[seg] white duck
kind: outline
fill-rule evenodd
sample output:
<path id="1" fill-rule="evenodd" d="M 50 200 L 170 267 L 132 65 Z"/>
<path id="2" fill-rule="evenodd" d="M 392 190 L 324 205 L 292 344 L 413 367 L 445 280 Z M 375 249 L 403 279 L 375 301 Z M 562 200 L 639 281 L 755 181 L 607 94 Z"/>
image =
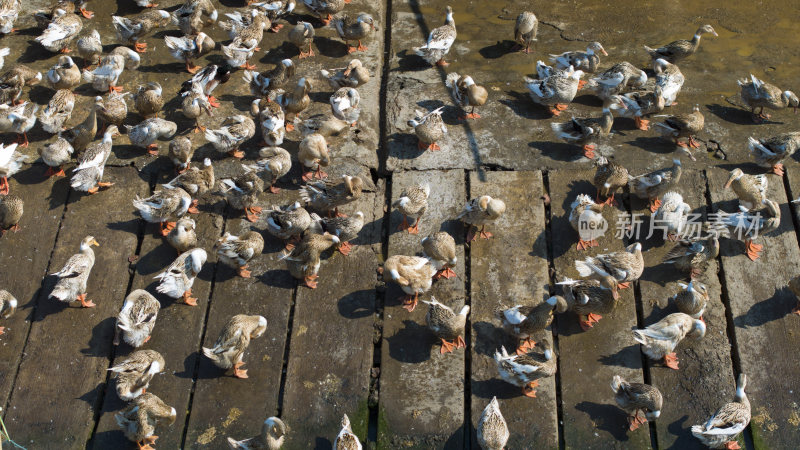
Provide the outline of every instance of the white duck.
<path id="1" fill-rule="evenodd" d="M 195 279 L 201 270 L 207 259 L 207 254 L 205 250 L 201 248 L 196 248 L 185 252 L 178 256 L 176 260 L 163 272 L 153 278 L 160 280 L 157 291 L 175 299 L 180 299 L 186 304 L 192 306 L 197 306 L 197 299 L 191 297 L 191 289 Z"/>
<path id="2" fill-rule="evenodd" d="M 177 123 L 156 117 L 144 120 L 140 124 L 133 126 L 125 125 L 131 144 L 146 149 L 149 155 L 158 156 L 158 145 L 154 142 L 159 139 L 168 139 L 174 136 L 177 130 Z"/>

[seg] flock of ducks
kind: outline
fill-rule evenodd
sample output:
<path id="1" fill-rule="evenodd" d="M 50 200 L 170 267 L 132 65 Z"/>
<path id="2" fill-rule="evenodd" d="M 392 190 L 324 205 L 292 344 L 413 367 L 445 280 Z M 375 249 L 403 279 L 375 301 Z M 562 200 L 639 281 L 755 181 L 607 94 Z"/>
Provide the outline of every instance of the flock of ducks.
<path id="1" fill-rule="evenodd" d="M 28 145 L 27 134 L 38 122 L 58 139 L 37 149 L 51 176 L 67 176 L 62 167 L 75 160 L 69 186 L 90 195 L 113 186 L 103 180 L 104 167 L 122 127 L 133 145 L 158 156 L 160 140 L 169 140 L 169 155 L 179 174 L 147 198 L 134 198 L 133 205 L 142 220 L 159 225 L 161 235 L 179 254 L 158 276 L 157 292 L 193 306 L 192 285 L 209 255 L 197 244 L 196 223 L 190 216 L 205 193 L 217 193 L 252 222 L 264 220 L 268 234 L 287 242 L 282 257 L 291 275 L 315 289 L 324 252 L 334 249 L 347 256 L 364 223 L 364 213 L 341 214 L 338 209 L 359 199 L 365 184 L 359 176 L 328 177 L 324 170 L 334 158 L 328 147 L 329 138 L 344 134 L 359 121 L 360 86 L 370 81 L 370 72 L 358 58 L 343 67 L 320 72 L 332 90 L 330 114 L 299 119 L 310 104 L 311 78 L 295 76 L 298 62 L 288 58 L 260 73 L 250 62 L 266 31 L 281 32 L 280 20 L 295 11 L 295 0 L 255 2 L 221 20 L 211 0 L 189 0 L 171 14 L 146 0 L 135 0 L 144 11 L 133 17 L 111 17 L 119 46 L 104 56 L 100 35 L 95 29 L 81 35 L 84 19 L 93 17 L 83 3 L 61 0 L 52 9 L 35 13 L 43 32 L 35 41 L 48 51 L 63 54 L 45 75 L 19 64 L 0 75 L 0 131 L 19 134 L 18 143 L 0 146 L 0 230 L 18 231 L 24 201 L 9 192 L 7 178 L 20 171 L 26 158 L 17 149 Z M 718 254 L 720 237 L 744 239 L 747 255 L 754 261 L 763 247 L 752 242 L 756 235 L 777 229 L 781 218 L 778 204 L 766 197 L 767 175 L 750 176 L 734 168 L 726 185 L 739 197 L 740 211 L 704 225 L 707 236 L 697 241 L 681 238 L 691 208 L 675 190 L 681 178 L 681 162 L 676 158 L 672 167 L 637 176 L 602 155 L 596 158 L 598 198 L 580 194 L 573 202 L 569 220 L 577 232 L 585 222 L 602 221 L 602 210 L 626 184 L 635 196 L 649 200 L 653 217 L 667 224 L 666 240 L 677 242 L 664 261 L 690 276 L 673 299 L 679 311 L 632 335 L 647 356 L 678 370 L 675 348 L 685 337 L 701 339 L 707 330 L 702 318 L 709 298 L 707 287 L 697 279 Z M 634 119 L 638 128 L 647 130 L 650 116 L 664 119 L 653 125 L 688 157 L 705 122 L 697 106 L 688 114 L 657 115 L 673 104 L 685 81 L 677 64 L 697 51 L 702 34 L 717 35 L 711 25 L 703 25 L 692 38 L 645 50 L 651 57 L 656 83 L 649 84 L 646 72 L 625 61 L 601 72 L 601 56 L 609 55 L 600 43 L 591 43 L 585 51 L 568 51 L 536 63 L 538 78 L 524 78 L 532 100 L 558 117 L 583 88 L 604 101 L 600 117 L 575 118 L 551 126 L 556 137 L 581 146 L 585 157 L 594 159 L 598 141 L 611 133 L 615 115 Z M 534 398 L 539 379 L 554 375 L 557 367 L 554 351 L 547 339 L 539 346 L 532 338 L 551 324 L 555 313 L 574 312 L 587 331 L 615 308 L 621 290 L 640 278 L 644 269 L 640 243 L 634 243 L 624 250 L 574 261 L 581 279 L 562 279 L 558 284 L 564 292 L 536 306 L 499 306 L 495 314 L 505 330 L 520 341 L 512 354 L 502 347 L 494 354 L 499 376 Z M 166 103 L 161 85 L 151 81 L 127 93 L 119 83 L 122 72 L 137 70 L 148 47 L 144 40 L 153 30 L 176 25 L 183 35 L 163 38 L 171 54 L 191 75 L 178 92 L 182 112 L 223 157 L 245 158 L 241 146 L 260 130 L 265 144 L 256 162 L 240 165 L 240 175 L 217 181 L 211 159 L 192 167 L 195 144 L 176 123 L 157 117 Z M 157 351 L 142 348 L 112 367 L 118 396 L 129 404 L 115 416 L 125 435 L 141 449 L 153 448 L 157 424 L 175 422 L 176 411 L 146 389 L 154 376 L 164 371 L 167 363 Z M 437 232 L 421 240 L 422 256 L 391 255 L 380 269 L 385 281 L 398 284 L 405 294 L 403 305 L 410 313 L 437 279 L 456 277 L 456 241 L 448 232 Z M 268 325 L 264 316 L 239 314 L 230 318 L 213 347 L 201 350 L 213 363 L 238 378 L 247 378 L 243 357 L 251 339 L 262 337 Z M 738 378 L 736 397 L 691 432 L 711 448 L 738 448 L 735 439 L 750 421 L 744 374 Z M 354 16 L 343 12 L 347 0 L 302 0 L 306 8 L 324 25 L 330 24 L 352 53 L 367 50 L 364 44 L 378 27 L 366 12 Z M 88 235 L 58 273 L 51 299 L 88 308 L 95 306 L 85 292 L 99 242 Z M 140 289 L 129 293 L 118 316 L 115 339 L 138 349 L 150 340 L 161 305 L 152 293 Z M 611 384 L 618 405 L 628 413 L 630 430 L 659 417 L 664 399 L 656 387 L 614 377 Z M 470 307 L 455 310 L 431 297 L 425 321 L 440 341 L 442 355 L 466 346 L 463 336 Z M 221 104 L 212 94 L 238 67 L 253 97 L 250 111 L 231 115 L 216 130 L 200 125 Z M 752 76 L 739 81 L 743 99 L 757 122 L 769 117 L 763 109 L 798 108 L 797 96 Z M 227 233 L 214 245 L 218 260 L 236 269 L 240 277 L 251 277 L 247 264 L 264 250 L 264 236 L 257 230 L 237 236 Z M 471 199 L 456 217 L 469 227 L 466 242 L 493 237 L 485 228 L 506 212 L 503 200 L 485 195 Z M 747 144 L 759 165 L 782 175 L 782 161 L 800 146 L 800 132 L 760 139 L 750 138 Z M 470 76 L 452 72 L 445 83 L 466 120 L 481 118 L 475 110 L 488 102 L 488 92 Z M 399 229 L 415 235 L 428 207 L 429 183 L 407 187 L 392 205 L 404 216 Z M 424 45 L 412 49 L 427 62 L 441 67 L 457 36 L 452 7 L 447 6 L 445 24 L 433 30 Z M 275 183 L 290 171 L 294 158 L 304 167 L 299 202 L 262 209 L 256 205 L 263 191 L 280 192 Z M 477 430 L 482 448 L 502 449 L 510 434 L 495 397 L 484 410 Z M 408 120 L 423 150 L 437 151 L 447 132 L 441 107 Z M 241 442 L 228 438 L 231 449 L 280 448 L 289 429 L 278 417 L 267 418 L 260 435 Z M 538 21 L 532 12 L 523 12 L 517 19 L 513 38 L 526 54 L 537 39 Z M 214 40 L 202 30 L 213 23 L 227 31 L 231 43 L 220 47 L 227 64 L 196 66 L 196 59 L 217 49 Z M 298 60 L 313 56 L 314 26 L 300 20 L 286 35 L 298 51 Z M 82 122 L 68 129 L 75 105 L 74 89 L 85 81 L 99 93 Z M 54 91 L 46 108 L 21 98 L 25 88 L 42 81 Z M 11 33 L 19 10 L 19 0 L 4 0 L 0 6 L 0 33 Z M 335 449 L 361 449 L 361 444 L 345 414 Z M 0 316 L 9 317 L 17 308 L 17 299 L 0 289 Z M 280 146 L 297 125 L 302 139 L 295 157 Z M 143 120 L 135 126 L 122 125 L 129 113 L 127 97 Z M 597 246 L 596 240 L 579 235 L 579 250 Z M 83 71 L 68 54 L 73 43 L 84 65 Z M 744 221 L 748 226 L 745 236 L 735 233 Z M 799 277 L 789 284 L 800 295 Z M 754 213 L 766 208 L 767 218 Z"/>

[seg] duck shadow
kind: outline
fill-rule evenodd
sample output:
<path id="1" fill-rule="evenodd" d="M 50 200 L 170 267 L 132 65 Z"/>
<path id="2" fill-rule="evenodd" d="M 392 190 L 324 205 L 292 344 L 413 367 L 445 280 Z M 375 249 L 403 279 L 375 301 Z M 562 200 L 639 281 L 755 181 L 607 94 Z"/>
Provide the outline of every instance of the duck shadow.
<path id="1" fill-rule="evenodd" d="M 681 272 L 674 268 L 674 264 L 667 264 L 660 261 L 657 265 L 646 267 L 640 279 L 646 281 L 655 283 L 663 287 L 670 283 L 685 280 L 687 277 Z"/>
<path id="2" fill-rule="evenodd" d="M 666 154 L 675 152 L 675 145 L 674 145 L 666 139 L 661 137 L 647 136 L 649 137 L 639 136 L 632 140 L 625 142 L 632 146 L 637 147 L 649 152 L 662 154 Z"/>
<path id="3" fill-rule="evenodd" d="M 51 58 L 53 54 L 43 48 L 39 43 L 34 40 L 28 40 L 24 50 L 17 60 L 20 63 L 31 63 L 44 60 Z"/>
<path id="4" fill-rule="evenodd" d="M 474 352 L 493 358 L 496 351 L 502 346 L 508 349 L 514 349 L 516 344 L 512 342 L 513 338 L 502 329 L 489 322 L 482 321 L 471 324 L 476 337 L 472 340 Z"/>
<path id="5" fill-rule="evenodd" d="M 418 139 L 412 129 L 412 133 L 394 133 L 388 136 L 388 157 L 404 160 L 409 160 L 417 158 L 424 154 L 427 150 L 418 148 Z"/>
<path id="6" fill-rule="evenodd" d="M 629 439 L 627 432 L 628 426 L 627 421 L 627 417 L 624 412 L 615 405 L 607 404 L 600 404 L 587 401 L 583 401 L 574 406 L 576 410 L 586 413 L 598 429 L 610 433 L 617 441 L 628 441 Z"/>
<path id="7" fill-rule="evenodd" d="M 514 47 L 516 43 L 507 39 L 502 41 L 498 41 L 494 44 L 479 49 L 479 54 L 485 59 L 496 59 L 500 58 L 505 55 L 515 53 Z"/>
<path id="8" fill-rule="evenodd" d="M 522 118 L 536 120 L 543 120 L 550 119 L 551 115 L 543 106 L 535 105 L 529 95 L 525 93 L 514 91 L 504 91 L 505 95 L 511 98 L 500 99 L 500 103 L 508 107 L 513 113 Z"/>
<path id="9" fill-rule="evenodd" d="M 754 304 L 749 308 L 747 312 L 734 318 L 734 323 L 737 328 L 745 328 L 758 327 L 772 321 L 781 319 L 792 315 L 792 310 L 797 304 L 797 300 L 787 287 L 783 287 L 774 291 L 772 296 Z"/>
<path id="10" fill-rule="evenodd" d="M 374 292 L 373 288 L 349 293 L 338 300 L 337 305 L 340 316 L 350 319 L 357 319 L 371 316 L 375 313 Z"/>
<path id="11" fill-rule="evenodd" d="M 336 40 L 326 37 L 318 36 L 314 38 L 314 44 L 322 56 L 333 58 L 341 58 L 348 55 L 349 46 L 340 40 Z"/>
<path id="12" fill-rule="evenodd" d="M 689 419 L 689 415 L 685 415 L 680 418 L 672 422 L 667 425 L 667 431 L 671 437 L 675 439 L 669 449 L 679 449 L 683 450 L 688 449 L 703 449 L 708 448 L 700 444 L 700 442 L 690 433 L 691 426 L 684 426 L 684 423 Z"/>
<path id="13" fill-rule="evenodd" d="M 727 122 L 739 125 L 743 125 L 754 126 L 758 125 L 753 120 L 752 114 L 745 109 L 738 107 L 727 106 L 715 103 L 705 105 L 706 109 L 711 113 L 721 119 Z M 764 123 L 771 124 L 780 123 L 769 120 L 765 120 Z"/>
<path id="14" fill-rule="evenodd" d="M 40 105 L 47 105 L 53 96 L 55 91 L 47 87 L 40 84 L 38 84 L 31 87 L 29 91 L 29 100 Z M 44 107 L 41 107 L 40 110 L 44 110 Z"/>
<path id="15" fill-rule="evenodd" d="M 585 94 L 577 95 L 571 103 L 592 107 L 602 107 L 603 101 L 595 95 L 586 93 Z M 616 117 L 615 119 L 615 125 L 616 123 Z"/>
<path id="16" fill-rule="evenodd" d="M 91 409 L 96 414 L 96 410 L 102 405 L 98 405 L 98 400 L 106 389 L 106 384 L 103 382 L 99 382 L 96 386 L 87 392 L 81 395 L 78 399 L 86 403 Z"/>
<path id="17" fill-rule="evenodd" d="M 533 141 L 528 143 L 528 147 L 536 149 L 540 151 L 542 155 L 556 161 L 575 162 L 585 159 L 581 154 L 581 150 L 579 146 L 574 145 L 561 142 L 545 141 Z"/>
<path id="18" fill-rule="evenodd" d="M 219 371 L 212 376 L 209 375 L 208 370 L 202 371 L 203 367 L 199 368 L 197 375 L 198 379 L 202 378 L 203 379 L 216 378 L 219 374 L 224 373 L 224 370 L 217 368 L 198 351 L 196 351 L 189 354 L 183 361 L 183 370 L 179 372 L 173 372 L 175 377 L 187 379 L 193 379 L 195 368 L 198 363 L 198 358 L 201 358 L 200 365 L 202 366 L 203 362 L 202 360 L 211 365 Z"/>
<path id="19" fill-rule="evenodd" d="M 299 57 L 300 52 L 299 48 L 293 44 L 287 41 L 283 41 L 280 45 L 272 48 L 258 61 L 262 63 L 272 63 L 274 64 L 284 59 L 290 59 Z M 315 38 L 313 43 L 316 43 L 317 38 Z"/>
<path id="20" fill-rule="evenodd" d="M 350 241 L 352 245 L 370 245 L 377 244 L 381 242 L 383 222 L 383 217 L 376 219 L 369 223 L 364 225 L 356 238 Z"/>
<path id="21" fill-rule="evenodd" d="M 506 400 L 520 397 L 523 395 L 520 388 L 517 387 L 506 382 L 499 378 L 493 378 L 491 379 L 478 381 L 472 380 L 471 383 L 471 390 L 472 394 L 480 398 L 489 399 L 496 397 L 500 400 Z"/>
<path id="22" fill-rule="evenodd" d="M 400 362 L 414 364 L 418 364 L 426 361 L 430 359 L 430 346 L 427 341 L 430 334 L 429 330 L 424 326 L 409 319 L 403 321 L 404 327 L 396 332 L 393 336 L 386 338 L 389 348 L 389 354 L 391 358 Z M 425 336 L 426 342 L 422 342 L 422 336 Z"/>
<path id="23" fill-rule="evenodd" d="M 639 370 L 641 369 L 641 358 L 639 352 L 639 343 L 633 344 L 623 348 L 613 354 L 600 356 L 597 360 L 606 366 L 611 366 L 622 367 Z"/>
<path id="24" fill-rule="evenodd" d="M 106 226 L 109 230 L 130 232 L 131 234 L 138 235 L 139 231 L 139 218 L 134 218 L 129 220 L 123 221 L 111 222 L 106 224 Z"/>
<path id="25" fill-rule="evenodd" d="M 432 66 L 420 56 L 412 51 L 406 49 L 396 53 L 398 67 L 389 70 L 393 72 L 421 72 L 432 68 Z"/>
<path id="26" fill-rule="evenodd" d="M 295 278 L 290 275 L 288 269 L 280 270 L 275 269 L 273 270 L 269 270 L 258 276 L 258 279 L 267 286 L 288 289 L 292 289 L 297 286 L 297 282 Z"/>
<path id="27" fill-rule="evenodd" d="M 43 282 L 44 286 L 42 290 L 43 294 L 37 303 L 35 308 L 32 312 L 31 319 L 32 322 L 40 322 L 47 318 L 50 314 L 58 314 L 71 307 L 68 303 L 62 302 L 49 297 L 57 281 L 57 277 L 50 275 L 48 275 Z M 56 266 L 58 271 L 62 266 Z"/>
<path id="28" fill-rule="evenodd" d="M 112 341 L 116 325 L 116 316 L 112 316 L 104 319 L 93 327 L 91 336 L 87 344 L 87 347 L 80 350 L 81 354 L 94 357 L 107 357 L 110 353 Z"/>

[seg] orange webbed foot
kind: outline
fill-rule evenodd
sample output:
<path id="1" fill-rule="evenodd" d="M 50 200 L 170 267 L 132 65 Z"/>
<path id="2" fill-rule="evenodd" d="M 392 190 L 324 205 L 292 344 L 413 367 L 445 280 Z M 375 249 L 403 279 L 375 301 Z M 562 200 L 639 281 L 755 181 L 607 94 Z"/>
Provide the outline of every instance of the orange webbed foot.
<path id="1" fill-rule="evenodd" d="M 595 152 L 596 146 L 592 145 L 584 145 L 583 148 L 584 153 L 583 153 L 586 158 L 590 159 L 594 159 L 595 155 L 594 150 Z"/>
<path id="2" fill-rule="evenodd" d="M 274 194 L 278 194 L 281 192 L 281 188 L 276 187 L 276 186 L 273 185 L 269 187 L 269 191 Z"/>
<path id="3" fill-rule="evenodd" d="M 440 354 L 452 353 L 455 348 L 455 344 L 451 343 L 444 339 L 441 339 L 441 343 Z"/>
<path id="4" fill-rule="evenodd" d="M 531 398 L 536 398 L 536 392 L 535 388 L 539 386 L 538 380 L 534 380 L 529 383 L 522 388 L 523 392 L 524 395 Z"/>
<path id="5" fill-rule="evenodd" d="M 61 177 L 65 177 L 66 175 L 63 169 L 64 168 L 58 167 L 58 170 L 56 170 L 52 167 L 48 167 L 46 174 L 47 177 L 54 177 L 52 176 Z"/>
<path id="6" fill-rule="evenodd" d="M 437 151 L 441 150 L 440 146 L 436 143 L 432 143 L 428 145 L 426 149 L 430 151 Z"/>
<path id="7" fill-rule="evenodd" d="M 416 297 L 407 296 L 403 298 L 403 306 L 401 306 L 409 312 L 413 312 L 415 309 L 417 305 L 418 301 Z"/>
<path id="8" fill-rule="evenodd" d="M 516 354 L 519 355 L 527 354 L 529 351 L 535 348 L 536 342 L 530 339 L 531 338 L 526 338 L 519 346 L 516 351 Z"/>
<path id="9" fill-rule="evenodd" d="M 342 255 L 347 256 L 349 255 L 352 249 L 352 245 L 348 242 L 343 242 L 339 244 L 338 249 L 338 250 Z"/>
<path id="10" fill-rule="evenodd" d="M 243 159 L 245 155 L 243 151 L 236 149 L 228 151 L 227 153 L 228 155 L 237 159 Z"/>
<path id="11" fill-rule="evenodd" d="M 651 212 L 651 213 L 655 213 L 660 207 L 662 203 L 660 199 L 656 198 L 657 199 L 651 199 L 649 203 L 649 208 Z"/>
<path id="12" fill-rule="evenodd" d="M 237 275 L 243 278 L 249 278 L 251 277 L 251 273 L 248 269 L 247 271 L 248 265 L 246 264 L 240 267 L 239 267 L 237 271 Z"/>
<path id="13" fill-rule="evenodd" d="M 784 166 L 782 163 L 778 163 L 774 165 L 773 164 L 772 171 L 775 175 L 782 176 L 784 175 Z"/>
<path id="14" fill-rule="evenodd" d="M 191 306 L 197 306 L 197 299 L 191 296 L 192 293 L 190 288 L 189 290 L 185 291 L 181 299 L 184 304 Z"/>
<path id="15" fill-rule="evenodd" d="M 675 370 L 679 370 L 678 364 L 679 362 L 675 352 L 668 354 L 664 356 L 664 362 L 666 366 L 670 368 Z"/>
<path id="16" fill-rule="evenodd" d="M 457 276 L 457 274 L 450 268 L 444 268 L 436 273 L 434 276 L 434 279 L 438 279 L 443 278 L 449 279 Z"/>
<path id="17" fill-rule="evenodd" d="M 728 450 L 738 450 L 741 448 L 737 441 L 733 440 L 734 441 L 730 441 L 725 444 L 725 448 Z"/>

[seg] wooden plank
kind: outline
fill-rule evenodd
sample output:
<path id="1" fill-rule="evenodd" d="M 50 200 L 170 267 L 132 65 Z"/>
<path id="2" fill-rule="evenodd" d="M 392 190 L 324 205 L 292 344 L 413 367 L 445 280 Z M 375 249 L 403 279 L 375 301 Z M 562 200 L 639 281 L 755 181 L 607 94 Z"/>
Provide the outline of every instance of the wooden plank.
<path id="1" fill-rule="evenodd" d="M 641 427 L 632 433 L 626 432 L 626 414 L 616 406 L 609 384 L 614 375 L 620 375 L 630 381 L 642 382 L 641 353 L 633 338 L 631 330 L 637 323 L 633 289 L 620 290 L 620 299 L 614 311 L 606 316 L 591 330 L 584 332 L 580 328 L 577 316 L 571 312 L 558 316 L 557 326 L 560 356 L 560 368 L 564 437 L 567 448 L 649 448 L 650 440 L 648 427 Z M 552 243 L 555 267 L 558 279 L 579 277 L 573 262 L 591 255 L 623 250 L 625 246 L 623 241 L 615 237 L 615 225 L 619 208 L 605 208 L 603 215 L 610 225 L 605 235 L 598 240 L 600 245 L 584 252 L 576 251 L 577 234 L 571 227 L 568 220 L 573 200 L 581 193 L 594 197 L 596 192 L 591 183 L 594 175 L 594 170 L 549 172 L 552 223 Z"/>
<path id="2" fill-rule="evenodd" d="M 300 285 L 297 292 L 283 406 L 283 418 L 292 430 L 288 448 L 329 448 L 339 431 L 342 415 L 348 414 L 353 430 L 362 441 L 366 441 L 369 411 L 368 404 L 370 375 L 373 359 L 373 329 L 375 321 L 376 277 L 383 219 L 384 186 L 382 181 L 375 192 L 364 192 L 359 200 L 344 207 L 343 212 L 350 215 L 358 211 L 364 212 L 364 225 L 349 256 L 344 257 L 337 252 L 323 262 L 319 272 L 318 288 L 312 290 Z"/>
<path id="3" fill-rule="evenodd" d="M 136 263 L 132 289 L 146 289 L 160 300 L 162 306 L 151 339 L 140 348 L 157 350 L 165 357 L 166 369 L 164 373 L 154 378 L 148 391 L 154 393 L 178 412 L 176 422 L 170 427 L 163 426 L 158 429 L 158 446 L 166 448 L 180 448 L 198 354 L 215 265 L 211 249 L 222 233 L 224 201 L 217 197 L 212 197 L 208 202 L 200 201 L 201 214 L 192 216 L 196 223 L 198 246 L 209 252 L 209 258 L 193 285 L 192 292 L 198 303 L 198 307 L 190 307 L 156 292 L 158 281 L 153 278 L 165 269 L 176 257 L 177 253 L 158 233 L 158 226 L 151 224 L 146 225 L 139 259 Z M 117 395 L 113 381 L 108 384 L 100 417 L 92 444 L 94 449 L 123 448 L 130 444 L 117 425 L 113 415 L 126 405 Z M 122 341 L 115 354 L 115 363 L 127 356 L 133 349 Z M 174 174 L 162 174 L 162 179 Z M 119 313 L 115 309 L 113 317 Z"/>
<path id="4" fill-rule="evenodd" d="M 465 352 L 460 350 L 441 356 L 439 342 L 427 328 L 425 318 L 428 308 L 422 302 L 411 314 L 402 308 L 399 298 L 405 294 L 395 283 L 388 283 L 384 311 L 378 444 L 380 448 L 463 448 Z M 465 204 L 466 196 L 464 171 L 459 170 L 444 171 L 406 172 L 394 173 L 392 180 L 392 201 L 398 199 L 403 188 L 427 181 L 430 186 L 429 207 L 420 222 L 418 236 L 396 230 L 403 216 L 395 210 L 391 216 L 388 256 L 422 254 L 421 239 L 435 232 L 446 231 L 456 239 L 458 264 L 455 270 L 459 277 L 435 282 L 430 292 L 420 298 L 428 299 L 433 295 L 441 302 L 457 309 L 465 302 L 465 262 L 463 246 L 466 230 L 461 222 L 454 219 Z"/>
<path id="5" fill-rule="evenodd" d="M 251 342 L 244 359 L 249 379 L 238 379 L 224 375 L 224 371 L 214 366 L 208 358 L 201 357 L 200 364 L 186 437 L 185 448 L 226 448 L 226 435 L 241 439 L 259 434 L 264 418 L 278 414 L 278 400 L 290 309 L 295 288 L 295 281 L 288 272 L 284 261 L 278 260 L 285 243 L 264 232 L 265 245 L 263 254 L 250 261 L 251 278 L 246 279 L 236 276 L 235 270 L 223 264 L 218 265 L 206 330 L 204 347 L 213 347 L 223 326 L 235 314 L 258 314 L 266 317 L 268 325 L 265 335 Z M 263 229 L 263 222 L 256 225 L 237 217 L 228 219 L 225 230 L 237 236 L 251 229 Z M 270 203 L 281 205 L 294 201 L 297 195 L 295 191 L 284 190 L 278 195 L 267 194 Z M 216 255 L 209 256 L 216 260 Z"/>
<path id="6" fill-rule="evenodd" d="M 53 270 L 58 270 L 70 256 L 77 252 L 80 241 L 87 235 L 93 235 L 101 245 L 95 250 L 96 262 L 88 281 L 88 297 L 98 305 L 93 309 L 71 308 L 52 299 L 42 298 L 35 312 L 35 318 L 5 420 L 10 434 L 22 445 L 44 448 L 84 448 L 94 424 L 93 411 L 99 407 L 98 400 L 103 391 L 115 322 L 113 318 L 123 302 L 130 277 L 127 258 L 135 253 L 138 241 L 139 222 L 132 217 L 130 200 L 136 195 L 144 195 L 148 189 L 147 183 L 138 177 L 135 168 L 106 168 L 104 180 L 116 183 L 112 188 L 92 196 L 71 192 L 51 266 Z M 55 280 L 49 276 L 43 295 L 49 295 Z M 41 414 L 56 407 L 58 414 Z M 58 346 L 57 352 L 53 352 L 54 343 Z"/>
<path id="7" fill-rule="evenodd" d="M 0 272 L 0 288 L 8 290 L 19 302 L 16 314 L 10 318 L 0 321 L 0 326 L 7 328 L 0 339 L 0 402 L 5 405 L 10 395 L 20 362 L 31 322 L 32 315 L 42 290 L 41 283 L 37 282 L 45 277 L 63 213 L 69 189 L 68 179 L 45 178 L 46 167 L 42 165 L 30 165 L 9 180 L 11 194 L 21 197 L 25 203 L 23 216 L 19 224 L 21 228 L 18 233 L 8 232 L 0 240 L 0 259 L 3 263 L 3 268 Z"/>
<path id="8" fill-rule="evenodd" d="M 800 321 L 790 312 L 796 304 L 796 297 L 785 287 L 789 279 L 797 275 L 800 253 L 784 186 L 780 178 L 768 174 L 768 197 L 781 205 L 781 224 L 778 230 L 758 238 L 756 242 L 764 245 L 762 256 L 755 262 L 750 261 L 744 253 L 744 245 L 740 242 L 723 239 L 721 245 L 722 263 L 741 364 L 741 369 L 748 377 L 747 393 L 752 407 L 751 431 L 756 448 L 791 448 L 800 445 L 795 423 L 800 411 L 796 396 L 800 389 L 800 380 L 795 376 L 776 376 L 776 374 L 800 374 L 800 363 L 793 353 L 800 343 Z M 708 173 L 711 196 L 715 210 L 735 212 L 738 204 L 732 189 L 723 188 L 729 172 L 721 169 L 710 169 Z M 790 174 L 790 180 L 798 181 L 797 174 Z M 720 401 L 729 401 L 727 396 Z"/>
<path id="9" fill-rule="evenodd" d="M 718 264 L 715 259 L 697 280 L 707 286 L 710 298 L 704 316 L 708 331 L 702 340 L 684 339 L 677 349 L 680 370 L 676 371 L 650 360 L 649 369 L 651 384 L 659 388 L 665 400 L 661 415 L 656 423 L 658 442 L 660 448 L 705 448 L 690 432 L 691 425 L 700 423 L 707 418 L 709 413 L 720 406 L 720 398 L 731 398 L 735 389 L 735 379 L 730 354 L 730 344 L 727 337 L 727 324 L 718 273 Z M 650 228 L 650 212 L 646 202 L 632 196 L 632 212 L 643 219 L 641 231 L 644 250 L 645 270 L 639 284 L 645 326 L 655 323 L 667 315 L 678 311 L 669 298 L 681 290 L 678 281 L 689 283 L 688 275 L 660 262 L 674 244 L 663 241 L 663 231 L 655 229 L 652 237 L 644 242 Z M 703 172 L 688 170 L 683 173 L 682 182 L 675 188 L 692 208 L 693 213 L 702 214 L 696 220 L 699 225 L 706 216 L 705 178 Z"/>
<path id="10" fill-rule="evenodd" d="M 547 258 L 544 203 L 541 198 L 544 192 L 541 172 L 531 172 L 491 172 L 470 174 L 470 198 L 486 195 L 505 200 L 507 207 L 505 214 L 490 227 L 495 236 L 489 240 L 477 240 L 470 245 L 471 323 L 472 327 L 471 364 L 471 400 L 472 442 L 477 442 L 476 430 L 481 413 L 493 396 L 497 396 L 511 435 L 508 444 L 509 448 L 523 448 L 533 442 L 544 449 L 558 447 L 557 411 L 555 377 L 540 380 L 536 400 L 523 396 L 518 388 L 502 381 L 499 376 L 493 354 L 503 345 L 511 352 L 517 346 L 516 338 L 505 333 L 493 315 L 498 303 L 535 305 L 547 298 L 549 281 Z M 553 338 L 548 329 L 542 335 L 549 339 Z"/>

